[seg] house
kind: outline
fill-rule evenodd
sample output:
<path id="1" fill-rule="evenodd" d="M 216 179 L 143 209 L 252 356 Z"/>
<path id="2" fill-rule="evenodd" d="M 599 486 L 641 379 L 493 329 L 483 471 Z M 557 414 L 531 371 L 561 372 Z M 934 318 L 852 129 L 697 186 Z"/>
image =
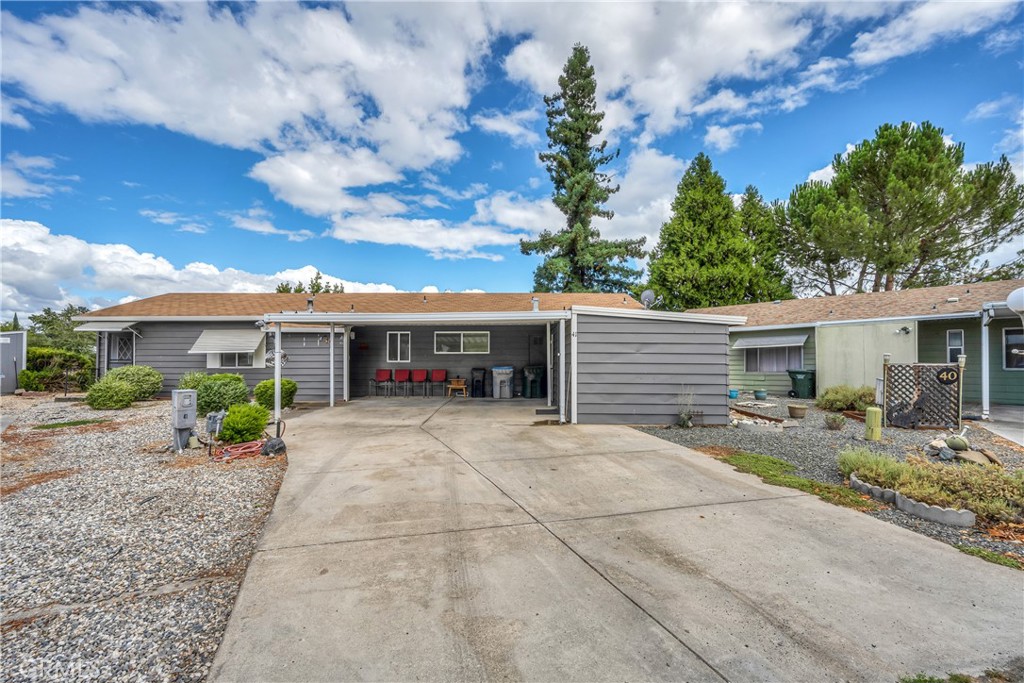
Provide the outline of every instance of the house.
<path id="1" fill-rule="evenodd" d="M 490 395 L 491 367 L 514 366 L 513 395 L 523 394 L 523 367 L 541 367 L 548 406 L 557 404 L 561 422 L 663 424 L 677 421 L 680 395 L 693 395 L 693 409 L 701 412 L 707 425 L 727 422 L 728 328 L 744 321 L 732 315 L 650 312 L 628 295 L 595 293 L 561 294 L 408 293 L 294 294 L 183 293 L 156 296 L 90 312 L 76 318 L 79 330 L 97 332 L 97 373 L 125 364 L 151 365 L 164 374 L 164 392 L 176 387 L 179 377 L 188 371 L 238 372 L 251 386 L 280 372 L 299 383 L 297 400 L 334 402 L 368 396 L 376 369 L 446 369 L 450 377 L 470 378 L 474 368 L 487 368 L 485 395 Z M 288 362 L 283 368 L 275 361 L 278 348 Z"/>
<path id="2" fill-rule="evenodd" d="M 894 362 L 954 363 L 960 353 L 968 357 L 964 377 L 964 401 L 982 404 L 983 415 L 987 418 L 990 404 L 1024 405 L 1024 357 L 1013 350 L 1024 351 L 1024 332 L 1020 318 L 1006 306 L 1008 294 L 1024 286 L 1024 279 L 960 285 L 801 299 L 691 310 L 692 313 L 745 316 L 747 324 L 730 330 L 729 370 L 730 386 L 744 391 L 763 387 L 774 393 L 784 393 L 792 387 L 787 369 L 815 370 L 817 391 L 840 384 L 873 386 L 876 378 L 881 376 L 883 354 L 890 353 Z"/>
<path id="3" fill-rule="evenodd" d="M 14 331 L 0 332 L 0 393 L 7 394 L 12 393 L 18 388 L 18 372 L 24 369 L 27 356 L 27 331 Z"/>

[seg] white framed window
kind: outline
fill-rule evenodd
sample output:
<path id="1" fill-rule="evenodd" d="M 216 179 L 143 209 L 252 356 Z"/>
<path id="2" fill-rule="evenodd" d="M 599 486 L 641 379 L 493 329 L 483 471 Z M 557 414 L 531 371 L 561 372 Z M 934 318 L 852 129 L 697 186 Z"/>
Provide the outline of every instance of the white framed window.
<path id="1" fill-rule="evenodd" d="M 803 370 L 803 348 L 799 346 L 790 346 L 788 347 L 764 347 L 746 348 L 745 353 L 745 371 L 763 373 L 784 373 L 789 370 Z"/>
<path id="2" fill-rule="evenodd" d="M 387 334 L 387 362 L 392 363 L 406 363 L 411 362 L 411 333 L 408 331 L 389 331 Z"/>
<path id="3" fill-rule="evenodd" d="M 111 333 L 108 338 L 109 342 L 109 360 L 112 362 L 131 363 L 133 359 L 133 341 L 131 333 Z"/>
<path id="4" fill-rule="evenodd" d="M 220 363 L 219 367 L 224 368 L 252 368 L 254 363 L 254 353 L 233 353 L 220 353 Z"/>
<path id="5" fill-rule="evenodd" d="M 960 329 L 955 330 L 947 330 L 946 334 L 947 360 L 948 363 L 956 363 L 959 355 L 964 355 L 964 331 Z"/>
<path id="6" fill-rule="evenodd" d="M 486 331 L 446 331 L 444 332 L 435 332 L 434 341 L 435 354 L 490 354 L 490 333 Z"/>
<path id="7" fill-rule="evenodd" d="M 1003 370 L 1015 370 L 1019 371 L 1024 370 L 1024 328 L 1004 328 L 1003 333 Z"/>

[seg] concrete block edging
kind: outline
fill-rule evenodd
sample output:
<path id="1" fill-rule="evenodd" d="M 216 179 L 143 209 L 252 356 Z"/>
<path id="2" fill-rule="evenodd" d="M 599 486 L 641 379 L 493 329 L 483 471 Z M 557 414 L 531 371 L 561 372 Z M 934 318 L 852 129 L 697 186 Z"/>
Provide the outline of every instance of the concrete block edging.
<path id="1" fill-rule="evenodd" d="M 976 519 L 975 513 L 969 510 L 959 510 L 921 503 L 890 489 L 868 484 L 858 479 L 854 471 L 850 476 L 850 485 L 854 490 L 868 495 L 877 500 L 894 505 L 898 509 L 926 520 L 953 526 L 966 527 L 971 527 L 975 525 Z"/>

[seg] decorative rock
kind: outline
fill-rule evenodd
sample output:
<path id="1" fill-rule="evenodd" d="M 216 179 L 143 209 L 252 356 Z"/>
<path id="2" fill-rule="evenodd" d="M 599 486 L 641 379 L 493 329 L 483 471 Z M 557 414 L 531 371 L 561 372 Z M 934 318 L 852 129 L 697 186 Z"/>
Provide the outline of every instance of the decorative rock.
<path id="1" fill-rule="evenodd" d="M 972 450 L 958 451 L 955 456 L 958 459 L 975 463 L 977 464 L 986 466 L 991 464 L 988 458 L 984 454 Z"/>
<path id="2" fill-rule="evenodd" d="M 928 444 L 928 447 L 934 448 L 937 451 L 943 448 L 948 447 L 946 441 L 942 439 L 935 439 Z"/>
<path id="3" fill-rule="evenodd" d="M 979 448 L 978 451 L 987 458 L 994 464 L 1000 467 L 1004 467 L 1003 462 L 990 450 L 986 448 Z"/>
<path id="4" fill-rule="evenodd" d="M 21 396 L 25 394 L 25 389 L 19 387 L 13 392 L 15 396 Z"/>
<path id="5" fill-rule="evenodd" d="M 794 420 L 786 420 L 781 423 L 781 428 L 786 429 L 800 427 L 800 424 Z"/>
<path id="6" fill-rule="evenodd" d="M 942 447 L 938 453 L 938 457 L 942 460 L 948 461 L 952 461 L 956 456 L 956 452 L 951 449 L 947 447 Z"/>

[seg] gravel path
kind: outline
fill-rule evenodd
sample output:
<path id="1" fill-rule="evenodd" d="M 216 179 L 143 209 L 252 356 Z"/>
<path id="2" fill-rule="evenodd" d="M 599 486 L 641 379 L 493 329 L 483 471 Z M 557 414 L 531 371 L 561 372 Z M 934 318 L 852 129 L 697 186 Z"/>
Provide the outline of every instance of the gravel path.
<path id="1" fill-rule="evenodd" d="M 807 417 L 797 421 L 801 426 L 782 430 L 754 431 L 729 427 L 701 427 L 690 429 L 644 427 L 640 430 L 678 444 L 690 447 L 723 446 L 743 451 L 773 456 L 793 464 L 799 476 L 823 482 L 841 485 L 845 482 L 837 464 L 839 452 L 848 447 L 864 447 L 903 460 L 909 454 L 922 454 L 920 447 L 933 439 L 943 437 L 944 431 L 885 428 L 881 442 L 868 442 L 863 440 L 864 424 L 849 418 L 842 430 L 831 431 L 824 429 L 824 415 L 828 413 L 815 408 L 812 401 L 770 396 L 766 402 L 776 404 L 771 408 L 742 407 L 743 409 L 772 417 L 788 417 L 787 404 L 808 405 Z M 1024 544 L 997 540 L 976 529 L 965 529 L 929 522 L 894 509 L 885 509 L 867 514 L 950 544 L 978 547 L 1002 553 L 1009 552 L 1024 556 Z M 966 435 L 972 446 L 989 448 L 1003 461 L 1008 472 L 1024 468 L 1024 449 L 989 432 L 980 426 L 971 424 Z"/>
<path id="2" fill-rule="evenodd" d="M 203 680 L 219 643 L 243 575 L 273 502 L 287 463 L 282 459 L 255 458 L 228 464 L 211 464 L 202 450 L 178 456 L 162 450 L 170 441 L 170 402 L 156 400 L 121 411 L 93 411 L 82 404 L 39 402 L 16 412 L 16 422 L 2 434 L 0 520 L 3 603 L 2 667 L 4 680 L 72 679 L 108 680 Z M 90 419 L 108 420 L 100 424 L 44 430 L 31 429 L 33 425 Z"/>

